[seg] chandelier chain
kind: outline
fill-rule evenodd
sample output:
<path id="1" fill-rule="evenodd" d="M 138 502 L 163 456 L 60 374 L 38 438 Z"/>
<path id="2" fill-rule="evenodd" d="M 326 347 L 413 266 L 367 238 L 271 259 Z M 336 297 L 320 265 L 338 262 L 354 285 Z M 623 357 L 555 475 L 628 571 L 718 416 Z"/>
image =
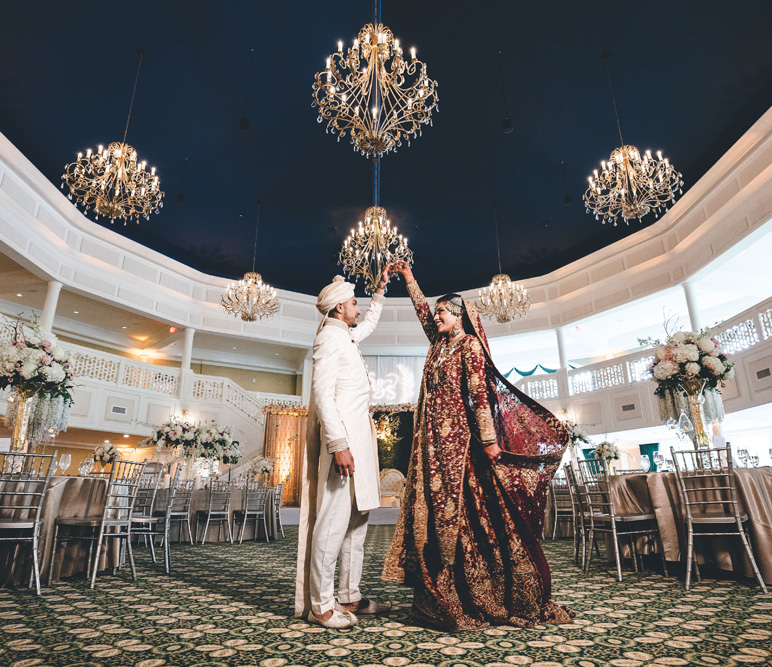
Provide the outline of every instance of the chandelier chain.
<path id="1" fill-rule="evenodd" d="M 251 49 L 250 60 L 250 66 L 247 86 L 245 100 L 245 110 L 244 115 L 247 116 L 248 114 L 248 109 L 249 97 L 251 85 L 251 81 L 253 72 L 254 54 L 254 49 Z"/>
<path id="2" fill-rule="evenodd" d="M 139 61 L 135 78 L 126 124 L 122 143 L 126 143 L 127 134 L 128 130 L 134 102 L 143 57 L 145 52 L 143 48 L 138 49 Z"/>
<path id="3" fill-rule="evenodd" d="M 508 117 L 508 109 L 506 96 L 504 72 L 502 55 L 502 51 L 500 49 L 498 52 L 499 58 L 502 95 L 505 114 L 505 117 Z"/>
<path id="4" fill-rule="evenodd" d="M 258 231 L 260 215 L 261 202 L 259 200 L 257 203 L 257 214 L 256 221 L 254 242 L 253 255 L 252 271 L 254 274 L 255 268 Z"/>
<path id="5" fill-rule="evenodd" d="M 603 58 L 605 65 L 612 101 L 617 127 L 621 145 L 624 145 L 624 141 L 622 135 L 617 105 L 610 72 L 609 60 L 610 58 L 608 53 L 604 53 Z"/>
<path id="6" fill-rule="evenodd" d="M 497 207 L 494 206 L 493 210 L 494 214 L 495 234 L 496 234 L 497 250 L 498 262 L 499 274 L 502 274 L 500 251 L 499 233 L 498 224 L 497 211 Z"/>

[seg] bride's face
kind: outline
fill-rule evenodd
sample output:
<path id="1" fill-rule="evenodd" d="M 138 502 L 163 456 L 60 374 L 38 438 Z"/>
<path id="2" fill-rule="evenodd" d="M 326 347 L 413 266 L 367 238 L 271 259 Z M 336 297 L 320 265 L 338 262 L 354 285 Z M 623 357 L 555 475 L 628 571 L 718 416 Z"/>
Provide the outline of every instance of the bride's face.
<path id="1" fill-rule="evenodd" d="M 440 302 L 436 307 L 434 317 L 434 321 L 437 327 L 438 333 L 443 334 L 449 334 L 460 318 L 450 313 L 446 307 L 446 302 Z"/>

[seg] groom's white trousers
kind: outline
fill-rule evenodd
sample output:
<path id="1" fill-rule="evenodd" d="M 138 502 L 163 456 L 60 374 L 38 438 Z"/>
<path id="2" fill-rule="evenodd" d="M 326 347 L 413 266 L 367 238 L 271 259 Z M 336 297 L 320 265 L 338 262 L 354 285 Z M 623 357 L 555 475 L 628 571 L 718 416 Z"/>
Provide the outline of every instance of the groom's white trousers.
<path id="1" fill-rule="evenodd" d="M 336 473 L 335 466 L 331 464 L 321 505 L 317 512 L 312 539 L 310 573 L 310 591 L 311 607 L 314 615 L 319 616 L 334 607 L 334 578 L 336 563 L 340 557 L 339 588 L 339 602 L 345 604 L 357 602 L 362 598 L 359 588 L 362 572 L 365 542 L 369 512 L 362 513 L 357 510 L 354 489 L 355 472 L 353 479 Z"/>

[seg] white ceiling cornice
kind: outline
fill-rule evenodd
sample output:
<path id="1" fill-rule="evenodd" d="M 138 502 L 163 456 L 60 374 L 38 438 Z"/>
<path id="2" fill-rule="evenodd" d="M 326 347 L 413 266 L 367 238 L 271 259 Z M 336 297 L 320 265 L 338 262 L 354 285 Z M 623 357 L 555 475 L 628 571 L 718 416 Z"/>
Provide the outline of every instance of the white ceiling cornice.
<path id="1" fill-rule="evenodd" d="M 245 323 L 226 314 L 219 305 L 219 298 L 229 281 L 193 269 L 90 221 L 0 133 L 0 250 L 43 279 L 61 281 L 67 289 L 179 327 L 296 346 L 310 347 L 319 320 L 314 297 L 278 289 L 281 313 L 267 322 Z M 495 337 L 560 327 L 681 284 L 772 218 L 772 113 L 770 109 L 658 222 L 549 274 L 523 281 L 535 301 L 527 319 L 505 325 L 489 324 L 486 332 Z M 407 347 L 426 349 L 407 298 L 390 298 L 377 331 L 367 340 L 370 353 L 404 352 Z M 476 297 L 476 289 L 465 293 Z"/>

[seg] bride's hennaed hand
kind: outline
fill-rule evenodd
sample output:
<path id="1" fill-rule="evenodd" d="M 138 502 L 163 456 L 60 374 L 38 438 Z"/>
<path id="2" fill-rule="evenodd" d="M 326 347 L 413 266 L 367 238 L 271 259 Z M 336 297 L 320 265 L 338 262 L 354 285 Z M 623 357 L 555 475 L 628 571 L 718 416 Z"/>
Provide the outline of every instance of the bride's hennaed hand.
<path id="1" fill-rule="evenodd" d="M 497 461 L 499 458 L 502 451 L 497 443 L 493 443 L 485 447 L 484 450 L 485 453 L 491 461 Z"/>

